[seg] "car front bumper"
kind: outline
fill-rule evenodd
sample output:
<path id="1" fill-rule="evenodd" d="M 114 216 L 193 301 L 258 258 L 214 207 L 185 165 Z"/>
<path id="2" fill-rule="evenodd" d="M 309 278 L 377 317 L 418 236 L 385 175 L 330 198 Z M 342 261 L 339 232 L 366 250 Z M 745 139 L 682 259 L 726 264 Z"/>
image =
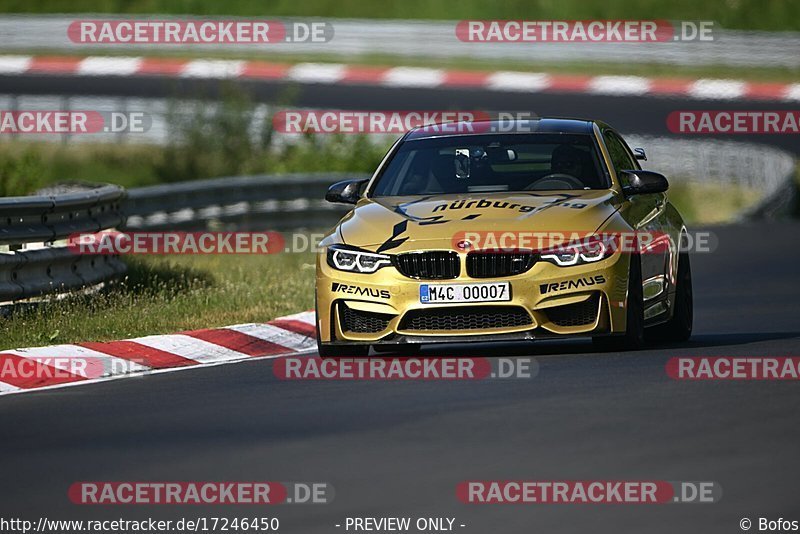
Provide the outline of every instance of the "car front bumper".
<path id="1" fill-rule="evenodd" d="M 394 344 L 533 339 L 623 333 L 626 328 L 626 303 L 629 256 L 618 252 L 600 262 L 568 267 L 560 267 L 540 260 L 527 272 L 511 276 L 492 278 L 470 278 L 464 269 L 465 255 L 461 255 L 462 274 L 456 278 L 445 280 L 420 280 L 406 277 L 391 265 L 367 275 L 340 271 L 328 266 L 324 253 L 318 255 L 316 289 L 318 328 L 321 342 L 336 344 Z M 425 284 L 462 284 L 508 282 L 511 289 L 511 300 L 502 302 L 432 304 L 420 302 L 420 285 Z"/>

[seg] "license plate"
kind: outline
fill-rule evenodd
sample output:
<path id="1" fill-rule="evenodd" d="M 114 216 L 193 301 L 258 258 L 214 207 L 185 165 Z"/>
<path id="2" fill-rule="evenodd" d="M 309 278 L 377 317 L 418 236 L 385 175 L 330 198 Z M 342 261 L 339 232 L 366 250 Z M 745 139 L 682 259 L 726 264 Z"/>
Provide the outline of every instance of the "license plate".
<path id="1" fill-rule="evenodd" d="M 508 282 L 496 283 L 456 284 L 424 284 L 420 286 L 420 302 L 425 304 L 432 303 L 484 302 L 501 302 L 511 300 L 510 286 Z"/>

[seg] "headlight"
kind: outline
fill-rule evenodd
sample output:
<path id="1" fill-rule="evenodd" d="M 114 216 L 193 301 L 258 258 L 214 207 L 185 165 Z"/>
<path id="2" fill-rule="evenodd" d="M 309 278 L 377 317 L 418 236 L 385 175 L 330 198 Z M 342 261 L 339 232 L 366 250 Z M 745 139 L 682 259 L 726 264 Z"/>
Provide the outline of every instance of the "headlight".
<path id="1" fill-rule="evenodd" d="M 597 262 L 607 258 L 617 250 L 615 236 L 593 236 L 578 242 L 572 242 L 556 247 L 541 251 L 540 258 L 560 266 L 571 266 Z"/>
<path id="2" fill-rule="evenodd" d="M 383 267 L 392 264 L 389 255 L 377 254 L 339 246 L 332 246 L 328 248 L 327 257 L 327 261 L 330 266 L 338 270 L 351 272 L 366 273 L 372 273 Z"/>

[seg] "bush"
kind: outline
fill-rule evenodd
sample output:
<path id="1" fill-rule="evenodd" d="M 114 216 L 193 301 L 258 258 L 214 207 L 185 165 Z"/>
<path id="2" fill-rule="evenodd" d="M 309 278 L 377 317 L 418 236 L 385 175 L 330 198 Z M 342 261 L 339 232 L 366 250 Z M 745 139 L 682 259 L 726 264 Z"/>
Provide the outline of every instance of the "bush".
<path id="1" fill-rule="evenodd" d="M 32 147 L 27 147 L 21 152 L 10 152 L 4 157 L 0 159 L 0 196 L 20 196 L 29 194 L 45 183 L 46 166 L 43 161 L 41 154 Z"/>
<path id="2" fill-rule="evenodd" d="M 156 167 L 156 174 L 162 182 L 184 181 L 213 177 L 265 173 L 308 172 L 371 172 L 379 163 L 386 150 L 385 143 L 374 144 L 364 135 L 307 135 L 292 143 L 277 142 L 272 125 L 272 117 L 265 109 L 254 104 L 245 92 L 227 87 L 220 102 L 201 100 L 186 104 L 173 104 L 169 112 L 170 141 Z"/>

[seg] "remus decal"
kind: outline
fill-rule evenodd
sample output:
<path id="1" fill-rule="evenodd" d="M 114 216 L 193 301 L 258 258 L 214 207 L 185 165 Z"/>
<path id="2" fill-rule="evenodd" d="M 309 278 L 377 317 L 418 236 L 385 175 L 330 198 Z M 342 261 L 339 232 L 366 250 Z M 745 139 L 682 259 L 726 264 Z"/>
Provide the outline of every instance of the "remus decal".
<path id="1" fill-rule="evenodd" d="M 540 284 L 540 293 L 544 295 L 545 294 L 554 292 L 593 286 L 597 284 L 602 284 L 606 282 L 604 275 L 597 275 L 592 277 L 579 278 L 574 280 L 568 280 L 558 283 Z"/>
<path id="2" fill-rule="evenodd" d="M 344 293 L 359 296 L 365 296 L 386 299 L 390 299 L 391 297 L 389 290 L 357 286 L 333 282 L 331 288 L 332 292 Z"/>

